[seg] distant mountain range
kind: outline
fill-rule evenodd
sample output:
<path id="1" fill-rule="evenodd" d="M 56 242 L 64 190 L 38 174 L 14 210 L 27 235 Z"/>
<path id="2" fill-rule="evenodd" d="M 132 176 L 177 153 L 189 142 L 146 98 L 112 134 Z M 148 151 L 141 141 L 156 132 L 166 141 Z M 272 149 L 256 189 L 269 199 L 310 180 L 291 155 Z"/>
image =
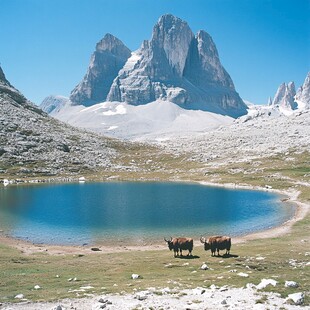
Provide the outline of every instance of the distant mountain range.
<path id="1" fill-rule="evenodd" d="M 281 84 L 278 89 L 273 100 L 270 100 L 269 105 L 274 108 L 278 108 L 281 112 L 285 114 L 289 114 L 295 110 L 300 109 L 310 109 L 310 72 L 308 72 L 307 76 L 302 86 L 298 90 L 296 94 L 296 91 L 294 82 L 289 82 L 288 84 L 284 83 Z"/>

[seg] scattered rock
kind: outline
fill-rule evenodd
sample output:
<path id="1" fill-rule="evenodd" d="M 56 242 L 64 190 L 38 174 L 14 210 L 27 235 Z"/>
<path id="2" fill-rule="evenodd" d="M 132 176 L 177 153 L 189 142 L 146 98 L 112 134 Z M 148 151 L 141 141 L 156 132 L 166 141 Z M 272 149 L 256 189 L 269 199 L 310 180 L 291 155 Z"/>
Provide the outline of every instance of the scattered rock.
<path id="1" fill-rule="evenodd" d="M 140 277 L 140 275 L 136 274 L 132 274 L 131 277 L 133 279 L 139 279 Z"/>
<path id="2" fill-rule="evenodd" d="M 23 299 L 24 297 L 24 295 L 23 294 L 19 294 L 14 297 L 16 299 Z"/>
<path id="3" fill-rule="evenodd" d="M 236 275 L 243 277 L 249 277 L 249 274 L 241 272 L 240 272 Z"/>
<path id="4" fill-rule="evenodd" d="M 35 285 L 34 288 L 36 290 L 38 290 L 42 288 L 38 285 Z"/>
<path id="5" fill-rule="evenodd" d="M 225 285 L 219 289 L 220 292 L 227 291 L 228 290 L 228 286 L 226 285 Z"/>
<path id="6" fill-rule="evenodd" d="M 140 292 L 136 294 L 135 297 L 137 299 L 141 301 L 148 299 L 147 298 L 147 294 L 144 292 Z"/>
<path id="7" fill-rule="evenodd" d="M 302 305 L 304 302 L 304 293 L 300 292 L 292 294 L 289 294 L 287 300 L 291 300 L 297 305 Z"/>
<path id="8" fill-rule="evenodd" d="M 203 263 L 201 267 L 199 268 L 202 270 L 206 270 L 210 268 L 206 265 L 208 264 Z"/>
<path id="9" fill-rule="evenodd" d="M 101 251 L 99 248 L 95 247 L 91 248 L 92 251 Z"/>
<path id="10" fill-rule="evenodd" d="M 285 281 L 285 287 L 298 288 L 299 286 L 299 284 L 297 282 L 293 281 Z"/>
<path id="11" fill-rule="evenodd" d="M 255 287 L 258 289 L 263 289 L 267 287 L 269 285 L 276 286 L 277 283 L 278 282 L 272 279 L 262 279 L 260 283 Z"/>

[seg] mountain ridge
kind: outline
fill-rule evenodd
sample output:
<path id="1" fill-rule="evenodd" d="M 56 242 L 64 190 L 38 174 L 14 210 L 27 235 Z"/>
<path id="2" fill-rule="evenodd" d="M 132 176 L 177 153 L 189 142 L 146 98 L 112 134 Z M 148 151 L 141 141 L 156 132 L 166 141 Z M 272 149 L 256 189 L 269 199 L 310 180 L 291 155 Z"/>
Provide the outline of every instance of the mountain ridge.
<path id="1" fill-rule="evenodd" d="M 186 21 L 169 14 L 162 15 L 153 28 L 151 39 L 143 41 L 139 49 L 132 52 L 118 39 L 110 34 L 106 34 L 96 45 L 95 51 L 92 56 L 86 73 L 81 82 L 71 91 L 69 105 L 79 105 L 90 106 L 102 102 L 124 102 L 134 105 L 148 104 L 157 100 L 171 102 L 185 109 L 206 111 L 236 117 L 247 113 L 247 107 L 236 91 L 231 78 L 220 62 L 218 52 L 211 36 L 201 29 L 195 36 Z"/>

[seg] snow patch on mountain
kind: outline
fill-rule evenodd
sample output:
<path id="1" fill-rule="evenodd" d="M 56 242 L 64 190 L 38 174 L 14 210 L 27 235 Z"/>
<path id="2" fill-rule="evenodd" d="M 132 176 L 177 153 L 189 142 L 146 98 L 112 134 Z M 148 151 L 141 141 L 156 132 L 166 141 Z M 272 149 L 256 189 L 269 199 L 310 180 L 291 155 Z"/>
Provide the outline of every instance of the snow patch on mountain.
<path id="1" fill-rule="evenodd" d="M 187 110 L 180 107 L 169 101 L 158 100 L 145 105 L 134 106 L 124 102 L 103 102 L 86 108 L 81 105 L 77 106 L 67 105 L 62 108 L 55 116 L 60 120 L 67 122 L 71 125 L 84 128 L 110 136 L 124 139 L 139 140 L 156 140 L 163 137 L 170 138 L 180 135 L 191 135 L 198 132 L 204 132 L 218 127 L 221 125 L 233 123 L 233 118 L 209 112 L 194 110 Z"/>

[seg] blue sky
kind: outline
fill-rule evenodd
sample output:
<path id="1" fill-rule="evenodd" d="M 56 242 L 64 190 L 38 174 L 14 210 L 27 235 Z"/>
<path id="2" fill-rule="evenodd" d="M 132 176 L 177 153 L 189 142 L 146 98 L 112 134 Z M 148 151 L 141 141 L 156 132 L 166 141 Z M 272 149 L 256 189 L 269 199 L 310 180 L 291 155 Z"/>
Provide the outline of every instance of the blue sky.
<path id="1" fill-rule="evenodd" d="M 268 96 L 273 96 L 280 83 L 294 81 L 297 88 L 302 84 L 310 67 L 310 0 L 132 0 L 0 0 L 0 62 L 8 80 L 29 99 L 38 104 L 48 95 L 53 94 L 68 95 L 85 74 L 91 54 L 94 50 L 97 42 L 107 33 L 111 33 L 120 39 L 132 50 L 138 49 L 144 39 L 150 39 L 153 26 L 162 14 L 171 13 L 187 21 L 194 33 L 201 29 L 206 30 L 213 38 L 218 49 L 222 63 L 234 81 L 236 89 L 242 98 L 257 103 L 267 103 Z"/>

